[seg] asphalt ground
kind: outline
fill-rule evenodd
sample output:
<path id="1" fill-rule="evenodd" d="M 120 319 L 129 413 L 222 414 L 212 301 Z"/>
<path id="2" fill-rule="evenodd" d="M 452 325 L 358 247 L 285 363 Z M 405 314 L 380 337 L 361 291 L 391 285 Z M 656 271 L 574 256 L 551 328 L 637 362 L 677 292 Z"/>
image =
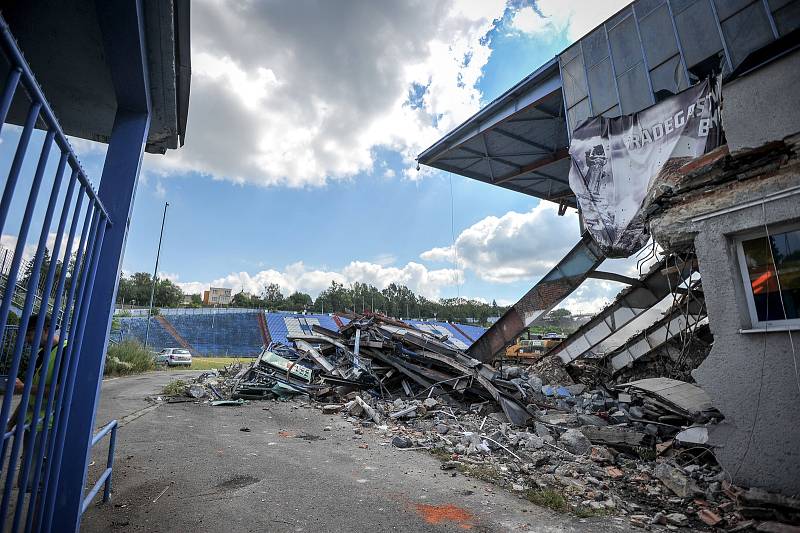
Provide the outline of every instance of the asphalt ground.
<path id="1" fill-rule="evenodd" d="M 104 504 L 99 496 L 84 515 L 82 531 L 223 532 L 285 532 L 482 531 L 597 532 L 629 529 L 627 520 L 603 518 L 580 519 L 535 506 L 519 496 L 478 480 L 439 469 L 441 463 L 427 452 L 392 448 L 376 429 L 366 428 L 355 439 L 353 426 L 339 415 L 323 415 L 320 410 L 299 402 L 256 401 L 240 407 L 217 407 L 196 403 L 153 404 L 145 398 L 156 395 L 169 380 L 192 375 L 197 372 L 158 372 L 104 381 L 97 419 L 98 428 L 113 417 L 121 421 L 117 442 L 112 502 Z M 95 449 L 90 472 L 90 482 L 105 468 L 106 440 Z"/>

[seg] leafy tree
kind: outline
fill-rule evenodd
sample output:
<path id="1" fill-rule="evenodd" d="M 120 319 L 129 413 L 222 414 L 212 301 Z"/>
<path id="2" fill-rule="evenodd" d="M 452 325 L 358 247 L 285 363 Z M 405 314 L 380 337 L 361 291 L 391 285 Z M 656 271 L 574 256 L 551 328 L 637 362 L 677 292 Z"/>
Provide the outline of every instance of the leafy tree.
<path id="1" fill-rule="evenodd" d="M 243 291 L 235 294 L 230 305 L 236 307 L 257 308 L 264 307 L 264 302 L 258 296 L 247 293 Z"/>
<path id="2" fill-rule="evenodd" d="M 156 288 L 154 298 L 154 305 L 161 307 L 178 307 L 183 301 L 183 292 L 178 286 L 168 279 L 159 279 L 156 284 Z"/>
<path id="3" fill-rule="evenodd" d="M 555 318 L 563 318 L 572 317 L 571 312 L 567 309 L 563 308 L 559 308 L 554 310 L 549 313 L 550 317 Z"/>
<path id="4" fill-rule="evenodd" d="M 51 258 L 49 249 L 45 247 L 43 254 L 43 260 L 40 269 L 39 277 L 37 281 L 37 286 L 39 290 L 43 289 L 44 284 L 50 267 Z M 33 271 L 35 263 L 33 259 L 27 261 L 21 277 L 20 281 L 23 286 L 27 287 L 32 279 Z"/>
<path id="5" fill-rule="evenodd" d="M 313 301 L 310 295 L 296 291 L 289 296 L 285 301 L 284 306 L 287 310 L 296 311 L 303 311 L 312 307 L 313 305 Z"/>
<path id="6" fill-rule="evenodd" d="M 331 312 L 353 310 L 353 295 L 351 290 L 342 284 L 335 281 L 331 281 L 331 285 L 324 291 L 320 294 L 315 303 L 314 307 L 320 311 L 324 308 L 325 312 Z"/>
<path id="7" fill-rule="evenodd" d="M 151 274 L 140 272 L 133 274 L 129 277 L 122 276 L 120 279 L 117 298 L 118 303 L 135 304 L 141 306 L 146 306 L 149 304 L 150 296 L 153 286 Z M 157 279 L 154 296 L 154 306 L 161 307 L 176 307 L 183 302 L 183 293 L 181 289 L 171 281 L 167 279 Z"/>
<path id="8" fill-rule="evenodd" d="M 279 285 L 275 283 L 270 284 L 265 286 L 262 294 L 262 298 L 266 306 L 273 309 L 280 308 L 284 302 L 284 298 Z"/>

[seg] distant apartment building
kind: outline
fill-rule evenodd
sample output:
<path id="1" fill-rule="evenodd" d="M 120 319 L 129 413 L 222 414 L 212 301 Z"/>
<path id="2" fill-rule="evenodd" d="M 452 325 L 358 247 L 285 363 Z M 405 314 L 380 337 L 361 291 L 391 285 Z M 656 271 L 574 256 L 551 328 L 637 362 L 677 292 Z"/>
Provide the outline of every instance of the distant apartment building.
<path id="1" fill-rule="evenodd" d="M 232 289 L 228 288 L 220 288 L 210 287 L 209 290 L 204 291 L 203 302 L 206 305 L 229 305 L 232 300 Z"/>

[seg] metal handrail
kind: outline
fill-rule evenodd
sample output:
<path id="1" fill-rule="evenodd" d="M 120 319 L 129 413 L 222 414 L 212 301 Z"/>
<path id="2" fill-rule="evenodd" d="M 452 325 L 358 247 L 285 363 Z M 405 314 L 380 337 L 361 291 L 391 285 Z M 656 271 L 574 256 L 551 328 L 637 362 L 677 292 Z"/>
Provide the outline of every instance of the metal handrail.
<path id="1" fill-rule="evenodd" d="M 92 448 L 105 436 L 110 432 L 111 433 L 108 452 L 106 469 L 83 500 L 81 510 L 81 514 L 83 514 L 96 496 L 102 486 L 104 486 L 103 501 L 105 503 L 110 502 L 111 486 L 115 447 L 118 424 L 118 420 L 112 420 L 93 437 L 91 444 Z"/>

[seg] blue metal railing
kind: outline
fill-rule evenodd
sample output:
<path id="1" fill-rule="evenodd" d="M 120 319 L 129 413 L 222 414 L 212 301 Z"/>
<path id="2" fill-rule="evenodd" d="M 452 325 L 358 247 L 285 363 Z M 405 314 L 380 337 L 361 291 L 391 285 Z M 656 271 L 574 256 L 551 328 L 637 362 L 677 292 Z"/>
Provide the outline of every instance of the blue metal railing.
<path id="1" fill-rule="evenodd" d="M 103 503 L 110 502 L 111 486 L 115 447 L 118 424 L 117 420 L 113 420 L 99 431 L 93 438 L 91 445 L 93 448 L 106 434 L 111 433 L 108 452 L 106 468 L 93 487 L 83 500 L 81 514 L 83 514 L 96 496 L 102 486 L 104 486 Z"/>
<path id="2" fill-rule="evenodd" d="M 112 222 L 86 175 L 4 19 L 0 18 L 0 48 L 10 67 L 0 95 L 0 128 L 5 124 L 10 108 L 27 105 L 27 111 L 0 200 L 0 234 L 13 234 L 17 240 L 9 261 L 3 264 L 0 311 L 0 331 L 5 331 L 12 305 L 19 309 L 19 328 L 7 364 L 8 384 L 0 409 L 0 424 L 3 429 L 0 453 L 0 482 L 3 488 L 0 503 L 0 525 L 4 530 L 19 531 L 24 521 L 24 530 L 28 532 L 50 523 L 66 434 L 66 420 L 62 413 L 69 412 L 98 259 L 106 229 Z M 25 161 L 29 158 L 33 130 L 38 126 L 44 130 L 40 153 L 30 183 L 19 184 Z M 22 260 L 32 227 L 41 227 L 32 257 L 27 264 Z M 12 415 L 12 390 L 18 377 L 23 383 L 19 404 Z M 11 209 L 22 211 L 18 229 L 8 228 Z M 116 424 L 112 423 L 100 433 L 112 432 L 109 461 L 113 461 L 113 449 Z M 54 174 L 47 171 L 51 156 L 58 161 Z M 23 292 L 18 284 L 23 267 L 26 280 Z M 31 355 L 24 363 L 23 352 L 32 348 Z M 104 479 L 110 491 L 110 467 Z M 52 368 L 52 378 L 47 380 L 48 368 Z M 75 246 L 79 224 L 80 237 Z M 55 267 L 62 257 L 61 268 Z M 32 490 L 26 498 L 26 487 Z M 50 263 L 44 262 L 49 253 Z"/>

